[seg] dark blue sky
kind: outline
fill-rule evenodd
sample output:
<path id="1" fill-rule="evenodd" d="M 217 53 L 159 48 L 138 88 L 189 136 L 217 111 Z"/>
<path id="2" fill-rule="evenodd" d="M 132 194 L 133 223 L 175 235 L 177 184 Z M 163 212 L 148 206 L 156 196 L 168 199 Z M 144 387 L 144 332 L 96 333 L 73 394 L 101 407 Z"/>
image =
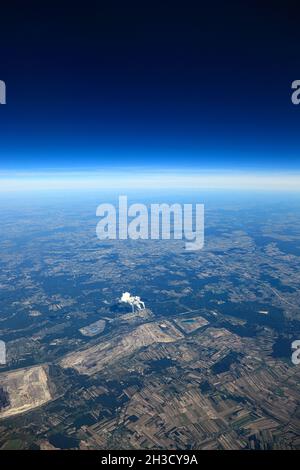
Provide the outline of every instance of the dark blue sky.
<path id="1" fill-rule="evenodd" d="M 67 2 L 46 7 L 40 2 L 35 6 L 30 1 L 17 9 L 13 0 L 8 6 L 1 6 L 0 51 L 0 78 L 7 83 L 7 106 L 0 106 L 0 169 L 20 169 L 24 170 L 135 166 L 202 168 L 298 169 L 300 165 L 300 108 L 291 104 L 291 81 L 300 78 L 300 11 L 295 2 L 282 2 L 280 7 L 275 2 L 237 1 L 202 2 L 181 2 L 181 7 L 175 2 L 84 2 L 80 7 Z"/>

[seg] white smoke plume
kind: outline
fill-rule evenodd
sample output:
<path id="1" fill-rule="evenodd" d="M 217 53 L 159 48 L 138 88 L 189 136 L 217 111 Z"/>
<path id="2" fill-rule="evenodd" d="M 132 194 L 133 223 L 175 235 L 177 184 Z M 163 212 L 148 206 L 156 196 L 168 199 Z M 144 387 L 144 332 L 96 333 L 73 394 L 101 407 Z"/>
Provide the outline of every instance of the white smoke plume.
<path id="1" fill-rule="evenodd" d="M 128 292 L 126 292 L 122 294 L 120 301 L 121 302 L 127 303 L 132 306 L 132 311 L 134 312 L 135 307 L 139 310 L 145 309 L 145 303 L 142 301 L 141 300 L 139 296 L 130 296 L 132 295 Z"/>

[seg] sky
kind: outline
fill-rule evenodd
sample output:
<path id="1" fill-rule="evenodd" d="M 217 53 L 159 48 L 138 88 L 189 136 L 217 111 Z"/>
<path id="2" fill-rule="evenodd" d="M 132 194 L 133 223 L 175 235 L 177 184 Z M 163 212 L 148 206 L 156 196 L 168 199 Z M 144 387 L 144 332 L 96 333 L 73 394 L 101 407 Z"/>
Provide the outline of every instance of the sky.
<path id="1" fill-rule="evenodd" d="M 0 105 L 0 183 L 2 190 L 48 183 L 48 187 L 72 180 L 76 185 L 81 177 L 88 186 L 97 175 L 102 178 L 102 184 L 131 178 L 134 171 L 140 181 L 180 184 L 198 184 L 205 175 L 207 185 L 252 187 L 255 182 L 264 188 L 267 184 L 295 189 L 300 181 L 300 107 L 291 103 L 291 82 L 300 78 L 299 29 L 298 21 L 300 9 L 295 2 L 281 2 L 280 6 L 255 1 L 201 2 L 106 2 L 86 1 L 79 6 L 64 2 L 46 6 L 41 2 L 29 2 L 22 8 L 13 1 L 1 7 L 0 50 L 0 79 L 5 81 L 7 89 L 7 105 Z"/>

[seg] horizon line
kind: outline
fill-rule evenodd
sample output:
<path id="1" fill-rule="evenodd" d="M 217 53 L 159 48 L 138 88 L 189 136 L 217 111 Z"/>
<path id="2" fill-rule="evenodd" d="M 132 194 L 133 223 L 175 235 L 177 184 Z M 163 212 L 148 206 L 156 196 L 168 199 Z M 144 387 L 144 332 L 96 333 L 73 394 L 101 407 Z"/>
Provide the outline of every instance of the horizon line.
<path id="1" fill-rule="evenodd" d="M 218 190 L 251 190 L 300 192 L 300 172 L 284 171 L 253 171 L 222 169 L 197 169 L 193 172 L 189 169 L 175 168 L 147 169 L 139 167 L 123 167 L 116 170 L 99 169 L 79 171 L 75 169 L 58 171 L 30 171 L 26 170 L 6 171 L 0 171 L 0 193 L 28 191 L 87 190 L 116 189 L 120 190 L 129 189 L 191 189 L 199 190 L 203 189 Z"/>

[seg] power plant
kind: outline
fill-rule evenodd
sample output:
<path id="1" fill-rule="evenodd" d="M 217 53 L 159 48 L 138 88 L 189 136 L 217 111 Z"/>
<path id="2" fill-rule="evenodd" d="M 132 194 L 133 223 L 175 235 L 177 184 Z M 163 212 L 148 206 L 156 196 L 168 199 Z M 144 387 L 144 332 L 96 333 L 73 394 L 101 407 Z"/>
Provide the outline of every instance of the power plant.
<path id="1" fill-rule="evenodd" d="M 142 301 L 141 300 L 139 296 L 130 296 L 132 295 L 128 292 L 124 292 L 126 293 L 123 293 L 119 302 L 124 303 L 131 305 L 132 309 L 132 313 L 136 312 L 135 311 L 135 307 L 137 310 L 144 310 L 145 308 L 145 303 Z"/>

